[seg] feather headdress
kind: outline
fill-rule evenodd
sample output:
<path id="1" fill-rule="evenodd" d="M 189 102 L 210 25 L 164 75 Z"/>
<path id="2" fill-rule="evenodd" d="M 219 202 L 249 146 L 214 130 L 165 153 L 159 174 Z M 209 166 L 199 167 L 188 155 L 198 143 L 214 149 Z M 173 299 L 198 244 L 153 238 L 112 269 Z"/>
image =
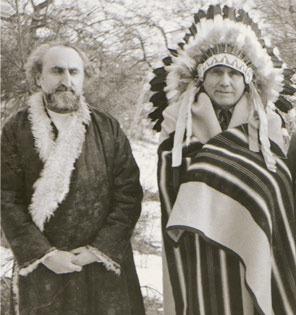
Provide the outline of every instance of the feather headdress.
<path id="1" fill-rule="evenodd" d="M 248 122 L 249 130 L 249 146 L 252 151 L 262 151 L 267 167 L 275 172 L 275 159 L 270 150 L 269 134 L 267 112 L 271 111 L 280 117 L 281 123 L 278 131 L 283 137 L 287 149 L 290 135 L 296 127 L 295 112 L 291 99 L 296 96 L 296 89 L 292 82 L 293 71 L 287 68 L 279 56 L 277 49 L 269 47 L 262 37 L 260 28 L 250 17 L 248 13 L 241 9 L 237 9 L 227 6 L 211 5 L 205 10 L 201 10 L 194 15 L 194 22 L 177 49 L 169 49 L 171 55 L 162 60 L 164 66 L 154 69 L 154 78 L 150 81 L 151 89 L 154 93 L 150 99 L 156 109 L 148 115 L 155 122 L 154 129 L 160 132 L 164 119 L 164 110 L 171 106 L 178 106 L 178 116 L 174 127 L 175 137 L 183 139 L 186 130 L 187 144 L 191 135 L 191 107 L 202 84 L 205 71 L 217 65 L 225 65 L 239 71 L 244 75 L 245 83 L 248 87 L 246 94 L 250 108 L 250 114 Z M 174 160 L 173 153 L 173 166 L 178 166 L 180 162 L 180 157 Z M 180 131 L 178 126 L 183 126 Z"/>

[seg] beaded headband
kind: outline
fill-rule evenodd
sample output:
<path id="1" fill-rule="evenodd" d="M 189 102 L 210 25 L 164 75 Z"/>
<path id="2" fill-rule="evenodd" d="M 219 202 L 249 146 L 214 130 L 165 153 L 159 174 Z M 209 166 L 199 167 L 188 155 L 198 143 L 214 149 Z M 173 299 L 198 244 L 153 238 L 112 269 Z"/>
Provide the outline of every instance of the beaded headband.
<path id="1" fill-rule="evenodd" d="M 203 63 L 198 65 L 197 68 L 199 78 L 204 78 L 204 75 L 206 71 L 218 65 L 224 65 L 234 69 L 240 72 L 244 75 L 246 85 L 247 84 L 248 84 L 252 81 L 253 75 L 253 70 L 244 63 L 244 61 L 233 55 L 225 53 L 219 53 L 221 54 L 214 55 L 210 57 Z"/>

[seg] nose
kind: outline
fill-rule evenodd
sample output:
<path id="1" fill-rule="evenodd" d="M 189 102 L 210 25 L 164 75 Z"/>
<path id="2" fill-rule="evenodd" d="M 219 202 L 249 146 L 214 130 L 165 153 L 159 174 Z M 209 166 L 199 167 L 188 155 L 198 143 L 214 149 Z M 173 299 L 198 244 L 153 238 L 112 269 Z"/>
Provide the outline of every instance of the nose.
<path id="1" fill-rule="evenodd" d="M 230 75 L 229 77 L 228 73 L 224 73 L 221 78 L 220 83 L 221 86 L 226 87 L 230 85 Z"/>
<path id="2" fill-rule="evenodd" d="M 71 86 L 71 76 L 69 72 L 70 71 L 65 71 L 63 75 L 61 83 L 68 88 L 72 87 Z"/>

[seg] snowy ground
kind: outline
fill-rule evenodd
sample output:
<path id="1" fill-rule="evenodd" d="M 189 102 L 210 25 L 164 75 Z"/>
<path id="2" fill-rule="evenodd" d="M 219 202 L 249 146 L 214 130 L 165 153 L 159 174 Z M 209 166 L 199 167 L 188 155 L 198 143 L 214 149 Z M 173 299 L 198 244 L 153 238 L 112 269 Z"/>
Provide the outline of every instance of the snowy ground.
<path id="1" fill-rule="evenodd" d="M 145 194 L 142 209 L 142 213 L 136 228 L 133 243 L 135 257 L 135 261 L 143 295 L 146 297 L 156 299 L 162 302 L 162 279 L 161 256 L 161 239 L 160 216 L 160 209 L 157 192 L 157 186 L 156 171 L 157 165 L 156 144 L 138 141 L 131 143 L 134 155 L 140 169 L 140 178 Z M 0 276 L 9 278 L 11 277 L 12 255 L 10 250 L 0 246 Z"/>
<path id="2" fill-rule="evenodd" d="M 157 184 L 157 144 L 141 141 L 137 141 L 135 142 L 131 142 L 132 151 L 140 169 L 140 177 L 141 183 L 144 189 L 151 192 L 155 193 L 158 191 Z"/>
<path id="3" fill-rule="evenodd" d="M 10 250 L 4 247 L 0 246 L 0 277 L 4 277 L 2 276 L 9 278 L 11 277 L 12 265 L 13 259 L 12 254 Z"/>
<path id="4" fill-rule="evenodd" d="M 140 249 L 136 249 L 134 252 L 135 261 L 143 295 L 151 298 L 155 298 L 162 301 L 162 294 L 163 290 L 162 283 L 161 252 L 161 244 L 160 221 L 158 213 L 151 213 L 151 209 L 153 211 L 158 210 L 159 204 L 158 202 L 144 202 L 143 205 L 142 215 L 139 221 L 139 224 L 136 228 L 136 235 L 137 243 L 139 243 Z M 143 244 L 147 242 L 150 246 L 150 250 L 145 248 L 141 251 L 141 240 L 143 240 Z M 143 229 L 142 218 L 145 222 L 145 226 Z M 142 233 L 138 239 L 137 235 L 138 233 Z"/>
<path id="5" fill-rule="evenodd" d="M 160 213 L 160 206 L 158 200 L 145 200 L 145 195 L 142 207 L 142 213 L 136 228 L 136 239 L 139 232 L 143 243 L 147 242 L 151 245 L 153 254 L 143 254 L 143 252 L 135 250 L 135 261 L 143 295 L 146 296 L 156 298 L 162 301 L 162 289 L 163 291 L 162 282 L 161 251 L 161 236 Z M 146 195 L 153 194 L 157 194 L 157 179 L 156 175 L 157 167 L 157 145 L 152 143 L 140 142 L 131 142 L 132 150 L 140 169 L 140 179 Z"/>

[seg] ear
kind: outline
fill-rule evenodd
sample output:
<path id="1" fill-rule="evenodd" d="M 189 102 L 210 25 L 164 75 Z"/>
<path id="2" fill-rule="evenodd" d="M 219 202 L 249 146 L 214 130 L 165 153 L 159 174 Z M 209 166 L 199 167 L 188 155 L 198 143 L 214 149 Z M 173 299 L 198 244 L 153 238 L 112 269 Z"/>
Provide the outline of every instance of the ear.
<path id="1" fill-rule="evenodd" d="M 35 78 L 35 84 L 39 87 L 41 87 L 41 75 L 42 74 L 38 73 Z"/>

